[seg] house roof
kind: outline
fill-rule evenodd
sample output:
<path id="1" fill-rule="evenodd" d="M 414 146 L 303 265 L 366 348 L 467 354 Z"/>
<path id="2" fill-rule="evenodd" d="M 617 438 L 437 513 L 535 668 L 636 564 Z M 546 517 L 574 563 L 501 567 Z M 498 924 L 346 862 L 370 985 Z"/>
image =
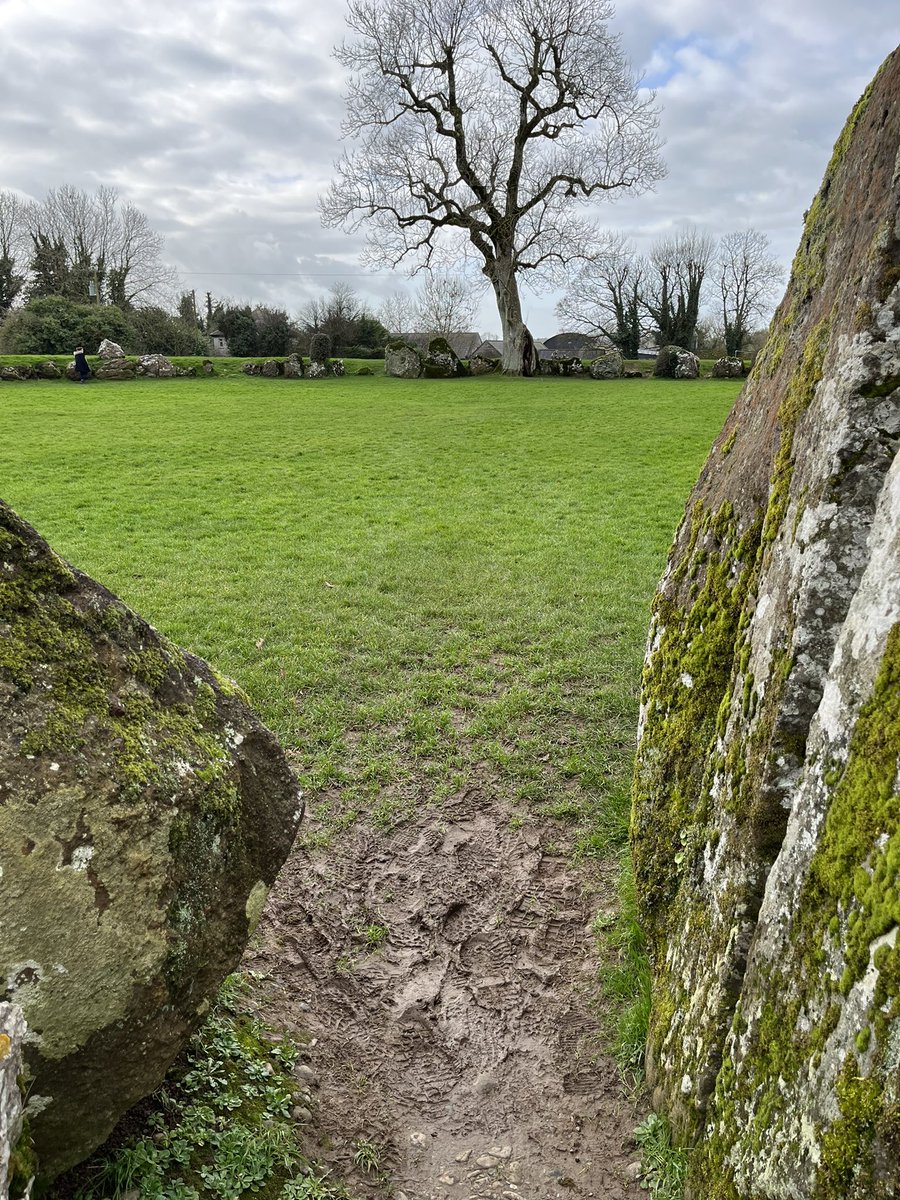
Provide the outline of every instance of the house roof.
<path id="1" fill-rule="evenodd" d="M 567 350 L 574 353 L 591 352 L 606 343 L 606 339 L 577 331 L 575 332 L 560 332 L 545 340 L 544 345 L 550 350 Z"/>
<path id="2" fill-rule="evenodd" d="M 481 336 L 478 332 L 468 331 L 455 332 L 448 335 L 447 340 L 458 358 L 467 360 L 472 357 L 482 341 Z M 403 335 L 403 340 L 426 351 L 430 342 L 437 335 L 430 333 L 417 332 Z"/>
<path id="3" fill-rule="evenodd" d="M 482 342 L 477 348 L 473 355 L 481 358 L 490 359 L 498 358 L 502 357 L 504 344 L 502 340 L 494 339 L 490 339 Z M 545 349 L 545 342 L 535 338 L 534 343 L 535 348 L 539 353 Z"/>

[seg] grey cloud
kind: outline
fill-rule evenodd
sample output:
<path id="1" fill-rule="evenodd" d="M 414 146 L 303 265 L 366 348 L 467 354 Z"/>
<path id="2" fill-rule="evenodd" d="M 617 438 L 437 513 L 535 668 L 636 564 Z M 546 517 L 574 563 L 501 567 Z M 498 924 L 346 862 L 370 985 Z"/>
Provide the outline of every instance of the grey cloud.
<path id="1" fill-rule="evenodd" d="M 3 35 L 0 39 L 0 185 L 37 198 L 64 181 L 88 188 L 107 182 L 143 208 L 166 239 L 168 255 L 194 289 L 297 308 L 315 291 L 344 276 L 372 301 L 408 283 L 404 275 L 369 274 L 356 263 L 362 240 L 320 228 L 315 201 L 340 150 L 343 81 L 328 49 L 343 36 L 343 6 L 311 0 L 301 10 L 294 0 L 121 0 L 114 6 L 103 0 L 3 0 Z M 708 227 L 715 236 L 751 224 L 769 234 L 779 255 L 789 263 L 802 222 L 844 118 L 894 41 L 897 0 L 873 0 L 850 7 L 842 0 L 757 0 L 752 11 L 715 0 L 621 0 L 616 24 L 636 68 L 658 78 L 669 175 L 654 193 L 597 208 L 597 221 L 625 230 L 643 245 L 684 220 Z M 554 329 L 553 295 L 526 300 L 537 334 Z M 496 328 L 497 318 L 486 298 L 479 324 Z"/>

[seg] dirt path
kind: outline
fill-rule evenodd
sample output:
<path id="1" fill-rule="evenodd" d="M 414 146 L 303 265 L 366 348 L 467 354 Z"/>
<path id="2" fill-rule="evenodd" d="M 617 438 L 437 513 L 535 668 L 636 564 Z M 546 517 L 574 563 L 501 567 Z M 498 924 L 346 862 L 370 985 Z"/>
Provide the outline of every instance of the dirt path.
<path id="1" fill-rule="evenodd" d="M 531 1200 L 581 1196 L 616 1200 L 643 1195 L 626 1173 L 635 1156 L 630 1136 L 635 1120 L 612 1063 L 598 1046 L 590 921 L 613 891 L 611 880 L 594 868 L 575 872 L 564 855 L 547 851 L 547 837 L 534 827 L 511 828 L 510 811 L 467 793 L 389 833 L 377 833 L 359 822 L 326 850 L 296 851 L 280 877 L 244 966 L 265 973 L 266 1018 L 287 1031 L 307 1030 L 314 1039 L 303 1056 L 319 1082 L 308 1148 L 347 1180 L 354 1195 L 413 1200 Z M 378 1151 L 367 1172 L 352 1160 Z"/>

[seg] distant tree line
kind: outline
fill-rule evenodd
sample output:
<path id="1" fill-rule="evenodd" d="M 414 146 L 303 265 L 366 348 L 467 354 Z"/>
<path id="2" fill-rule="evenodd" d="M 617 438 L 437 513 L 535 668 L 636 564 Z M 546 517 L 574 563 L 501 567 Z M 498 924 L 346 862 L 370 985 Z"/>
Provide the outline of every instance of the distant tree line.
<path id="1" fill-rule="evenodd" d="M 193 292 L 180 292 L 176 273 L 163 259 L 163 240 L 136 206 L 122 200 L 115 189 L 102 186 L 92 193 L 67 185 L 50 190 L 43 202 L 25 202 L 13 192 L 0 190 L 0 353 L 47 354 L 68 352 L 76 343 L 94 347 L 105 337 L 119 342 L 128 353 L 160 352 L 184 357 L 209 354 L 209 333 L 216 329 L 226 336 L 231 354 L 241 357 L 284 356 L 294 351 L 308 353 L 310 339 L 317 333 L 327 335 L 332 354 L 370 358 L 380 355 L 389 333 L 350 287 L 338 284 L 328 294 L 308 301 L 296 319 L 281 308 L 207 296 L 202 313 Z"/>
<path id="2" fill-rule="evenodd" d="M 646 256 L 640 256 L 626 238 L 613 236 L 590 257 L 572 281 L 565 296 L 557 306 L 557 316 L 563 325 L 606 339 L 628 358 L 636 357 L 639 347 L 650 342 L 657 346 L 672 345 L 703 351 L 717 346 L 733 357 L 742 354 L 756 325 L 766 316 L 784 281 L 784 270 L 770 249 L 766 234 L 750 229 L 726 235 L 717 243 L 704 231 L 691 230 L 657 240 Z"/>

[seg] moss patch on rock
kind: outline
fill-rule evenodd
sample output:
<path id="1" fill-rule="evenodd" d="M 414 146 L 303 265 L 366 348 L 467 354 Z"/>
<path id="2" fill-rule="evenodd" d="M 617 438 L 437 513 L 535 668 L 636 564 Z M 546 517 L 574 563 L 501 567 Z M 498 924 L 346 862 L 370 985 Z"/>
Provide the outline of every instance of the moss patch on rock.
<path id="1" fill-rule="evenodd" d="M 27 1051 L 31 1122 L 43 1172 L 51 1175 L 91 1149 L 111 1128 L 121 1111 L 155 1086 L 198 1019 L 198 1012 L 240 954 L 248 934 L 247 900 L 259 882 L 271 883 L 293 840 L 301 809 L 298 788 L 274 739 L 251 714 L 235 686 L 225 686 L 206 664 L 170 644 L 111 594 L 58 558 L 31 528 L 0 504 L 0 698 L 6 717 L 0 736 L 0 906 L 7 918 L 0 933 L 0 971 L 6 996 L 22 1006 L 34 1037 Z"/>

